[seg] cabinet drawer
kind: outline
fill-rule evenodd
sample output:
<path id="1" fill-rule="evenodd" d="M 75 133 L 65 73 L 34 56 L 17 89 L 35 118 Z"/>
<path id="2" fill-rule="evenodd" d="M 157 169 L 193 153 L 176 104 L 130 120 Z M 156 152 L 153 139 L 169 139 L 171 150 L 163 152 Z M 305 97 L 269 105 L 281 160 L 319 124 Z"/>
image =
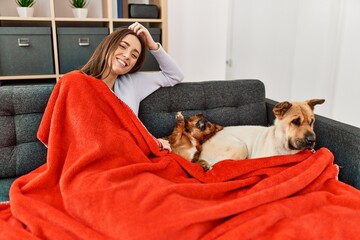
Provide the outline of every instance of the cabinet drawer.
<path id="1" fill-rule="evenodd" d="M 31 75 L 54 74 L 54 66 L 51 33 L 51 27 L 0 27 L 0 46 L 1 50 L 0 59 L 0 75 L 4 76 L 13 75 Z"/>
<path id="2" fill-rule="evenodd" d="M 74 27 L 57 27 L 58 42 L 59 64 L 60 74 L 64 74 L 73 70 L 81 68 L 89 59 L 95 50 L 98 45 L 109 32 L 108 28 L 102 27 L 90 27 L 86 28 Z"/>

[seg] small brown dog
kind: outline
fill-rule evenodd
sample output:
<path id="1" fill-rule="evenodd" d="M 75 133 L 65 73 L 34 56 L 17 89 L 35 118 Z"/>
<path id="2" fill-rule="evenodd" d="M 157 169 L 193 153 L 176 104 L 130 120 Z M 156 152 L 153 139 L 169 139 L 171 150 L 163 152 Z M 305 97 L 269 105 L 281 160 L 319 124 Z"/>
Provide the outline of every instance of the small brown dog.
<path id="1" fill-rule="evenodd" d="M 202 150 L 202 144 L 214 135 L 219 131 L 223 129 L 223 126 L 218 125 L 211 122 L 204 118 L 202 114 L 198 114 L 190 117 L 185 121 L 184 117 L 179 111 L 176 116 L 176 123 L 173 131 L 171 135 L 166 138 L 169 142 L 173 152 L 194 163 L 196 163 L 203 167 L 206 171 L 211 169 L 211 165 L 204 160 L 200 160 L 199 157 Z"/>

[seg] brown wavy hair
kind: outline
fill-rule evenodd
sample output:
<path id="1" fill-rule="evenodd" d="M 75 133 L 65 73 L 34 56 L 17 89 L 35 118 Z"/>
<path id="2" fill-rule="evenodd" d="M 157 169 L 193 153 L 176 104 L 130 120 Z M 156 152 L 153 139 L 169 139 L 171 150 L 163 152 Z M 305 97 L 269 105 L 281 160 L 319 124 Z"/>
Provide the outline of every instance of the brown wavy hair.
<path id="1" fill-rule="evenodd" d="M 109 66 L 109 56 L 114 54 L 120 43 L 124 37 L 130 34 L 136 36 L 139 40 L 141 44 L 141 52 L 134 67 L 128 73 L 133 73 L 139 71 L 143 64 L 145 60 L 145 44 L 143 40 L 135 34 L 136 33 L 129 29 L 118 29 L 105 37 L 95 50 L 93 54 L 88 61 L 80 70 L 81 71 L 86 74 L 92 76 L 96 78 L 106 78 L 110 73 L 108 66 Z"/>

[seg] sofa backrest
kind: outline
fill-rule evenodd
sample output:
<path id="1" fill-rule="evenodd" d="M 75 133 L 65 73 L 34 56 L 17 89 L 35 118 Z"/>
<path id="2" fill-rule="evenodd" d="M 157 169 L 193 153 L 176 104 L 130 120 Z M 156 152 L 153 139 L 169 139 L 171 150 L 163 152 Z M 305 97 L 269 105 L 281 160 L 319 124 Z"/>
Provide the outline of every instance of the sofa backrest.
<path id="1" fill-rule="evenodd" d="M 174 126 L 176 112 L 182 111 L 185 117 L 200 113 L 210 120 L 223 126 L 248 124 L 255 125 L 267 125 L 267 117 L 265 99 L 265 86 L 260 80 L 233 80 L 227 81 L 185 82 L 169 88 L 161 88 L 145 99 L 140 105 L 139 117 L 152 134 L 157 137 L 162 137 L 170 134 Z M 0 86 L 0 178 L 13 178 L 25 174 L 43 164 L 46 158 L 46 148 L 36 137 L 38 128 L 49 97 L 54 86 L 53 84 L 39 84 L 35 85 Z"/>
<path id="2" fill-rule="evenodd" d="M 175 116 L 178 111 L 182 111 L 183 115 L 186 117 L 196 114 L 201 113 L 210 121 L 224 126 L 239 125 L 268 125 L 265 97 L 265 86 L 260 80 L 228 80 L 225 81 L 183 82 L 173 87 L 165 88 L 161 88 L 142 101 L 139 112 L 139 117 L 144 124 L 155 137 L 161 137 L 170 135 L 175 124 Z"/>
<path id="3" fill-rule="evenodd" d="M 36 137 L 37 131 L 39 125 L 49 97 L 53 88 L 54 84 L 40 84 L 36 85 L 26 85 L 4 86 L 0 86 L 0 174 L 0 178 L 13 178 L 24 174 L 36 168 L 45 162 L 46 157 L 46 149 L 42 143 L 38 141 Z"/>

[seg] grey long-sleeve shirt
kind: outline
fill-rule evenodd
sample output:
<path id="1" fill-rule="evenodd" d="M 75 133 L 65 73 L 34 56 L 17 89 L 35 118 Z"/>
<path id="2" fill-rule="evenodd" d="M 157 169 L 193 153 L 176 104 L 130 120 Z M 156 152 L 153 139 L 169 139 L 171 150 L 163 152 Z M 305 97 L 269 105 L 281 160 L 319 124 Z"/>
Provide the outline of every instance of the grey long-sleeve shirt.
<path id="1" fill-rule="evenodd" d="M 161 71 L 149 72 L 138 72 L 119 76 L 115 81 L 114 90 L 115 95 L 128 105 L 132 109 L 137 116 L 138 114 L 139 106 L 141 101 L 156 90 L 161 87 L 168 87 L 173 86 L 182 81 L 184 77 L 182 73 L 178 67 L 168 54 L 165 51 L 159 43 L 159 48 L 156 50 L 149 50 L 153 55 L 159 64 Z"/>

